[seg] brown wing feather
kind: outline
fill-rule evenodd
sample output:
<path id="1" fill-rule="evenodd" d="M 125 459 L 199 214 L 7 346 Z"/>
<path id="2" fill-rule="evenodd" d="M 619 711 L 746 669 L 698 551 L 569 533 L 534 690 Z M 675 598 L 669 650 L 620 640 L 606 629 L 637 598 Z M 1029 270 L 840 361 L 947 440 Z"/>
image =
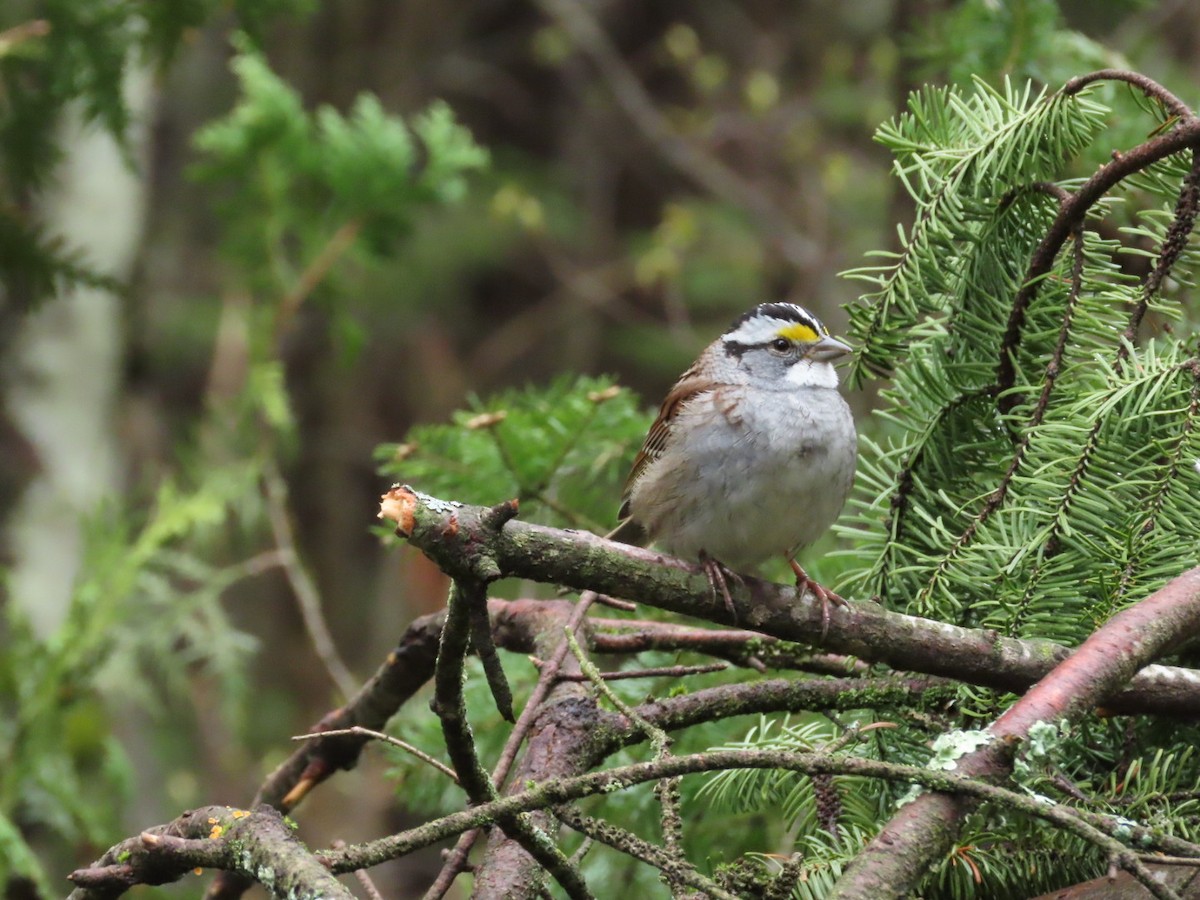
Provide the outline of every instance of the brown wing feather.
<path id="1" fill-rule="evenodd" d="M 661 456 L 670 442 L 672 433 L 670 423 L 683 407 L 694 398 L 718 387 L 710 379 L 697 376 L 690 369 L 668 394 L 661 405 L 659 413 L 649 431 L 642 447 L 635 459 L 623 489 L 621 506 L 618 515 L 619 519 L 626 519 L 630 515 L 629 504 L 632 488 L 646 467 Z"/>

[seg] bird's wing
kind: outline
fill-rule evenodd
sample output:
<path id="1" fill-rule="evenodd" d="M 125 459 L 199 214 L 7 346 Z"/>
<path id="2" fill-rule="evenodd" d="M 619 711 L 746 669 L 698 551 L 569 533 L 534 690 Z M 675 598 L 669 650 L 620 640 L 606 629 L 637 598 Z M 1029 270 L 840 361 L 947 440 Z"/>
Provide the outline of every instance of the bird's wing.
<path id="1" fill-rule="evenodd" d="M 630 498 L 633 487 L 649 465 L 662 455 L 672 440 L 672 421 L 685 406 L 699 396 L 719 387 L 709 378 L 698 376 L 689 371 L 680 380 L 664 399 L 657 417 L 650 429 L 644 443 L 635 460 L 625 483 L 618 517 L 623 520 L 629 517 Z"/>

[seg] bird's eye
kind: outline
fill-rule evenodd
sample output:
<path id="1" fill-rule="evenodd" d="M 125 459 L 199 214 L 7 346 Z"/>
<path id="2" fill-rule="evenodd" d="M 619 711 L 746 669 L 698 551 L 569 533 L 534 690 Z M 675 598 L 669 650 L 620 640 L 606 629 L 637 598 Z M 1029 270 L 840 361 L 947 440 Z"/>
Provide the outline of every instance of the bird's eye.
<path id="1" fill-rule="evenodd" d="M 787 353 L 791 348 L 791 342 L 784 338 L 777 338 L 771 342 L 771 346 L 774 351 L 778 353 Z"/>

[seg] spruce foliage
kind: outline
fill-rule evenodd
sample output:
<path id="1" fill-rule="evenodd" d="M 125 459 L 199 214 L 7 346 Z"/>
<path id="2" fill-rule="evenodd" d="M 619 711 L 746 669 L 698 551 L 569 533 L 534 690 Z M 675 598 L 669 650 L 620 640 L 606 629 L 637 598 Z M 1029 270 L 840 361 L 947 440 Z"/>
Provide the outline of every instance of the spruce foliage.
<path id="1" fill-rule="evenodd" d="M 897 155 L 895 170 L 916 202 L 917 218 L 900 251 L 883 266 L 850 272 L 876 288 L 852 310 L 852 332 L 863 346 L 853 376 L 894 372 L 880 415 L 889 423 L 880 443 L 868 442 L 848 533 L 856 542 L 845 584 L 854 596 L 877 596 L 889 605 L 914 613 L 1009 634 L 1076 643 L 1118 608 L 1145 595 L 1196 561 L 1195 523 L 1200 515 L 1200 479 L 1193 465 L 1200 453 L 1195 424 L 1200 366 L 1187 337 L 1187 307 L 1163 276 L 1144 282 L 1127 270 L 1131 254 L 1118 238 L 1098 235 L 1093 227 L 1120 202 L 1134 226 L 1123 231 L 1165 245 L 1183 176 L 1178 162 L 1162 162 L 1135 186 L 1121 185 L 1089 210 L 1044 275 L 1029 277 L 1030 266 L 1075 180 L 1070 167 L 1112 113 L 1092 92 L 1031 95 L 1029 90 L 996 92 L 979 83 L 973 91 L 925 90 L 912 99 L 907 113 L 879 130 L 878 139 Z M 1155 265 L 1168 269 L 1173 261 L 1158 252 Z"/>
<path id="2" fill-rule="evenodd" d="M 847 273 L 871 287 L 851 311 L 851 332 L 859 347 L 851 378 L 890 377 L 877 416 L 881 427 L 863 436 L 856 494 L 843 521 L 843 593 L 918 615 L 1013 635 L 1076 644 L 1115 613 L 1200 561 L 1195 525 L 1200 519 L 1200 370 L 1190 297 L 1197 259 L 1188 242 L 1197 203 L 1197 174 L 1187 158 L 1173 155 L 1129 167 L 1106 191 L 1085 192 L 1125 86 L 1040 92 L 975 83 L 971 89 L 925 89 L 912 96 L 906 113 L 879 129 L 877 138 L 896 155 L 894 171 L 915 202 L 915 222 L 881 264 Z M 1055 734 L 1017 774 L 1025 789 L 1195 839 L 1197 821 L 1190 808 L 1200 784 L 1193 728 L 1093 721 Z M 1107 866 L 1103 854 L 1072 836 L 986 804 L 970 816 L 958 847 L 925 882 L 924 896 L 1016 898 L 1096 876 Z M 776 773 L 735 772 L 712 778 L 709 793 L 724 809 L 782 808 L 805 851 L 806 879 L 793 896 L 817 896 L 809 888 L 856 853 L 901 800 L 889 786 L 838 778 L 822 788 L 814 780 Z M 928 742 L 938 733 L 992 719 L 1012 700 L 992 691 L 964 687 L 952 708 L 917 712 L 896 731 L 851 744 L 843 753 L 932 765 Z M 773 733 L 766 722 L 745 739 L 754 748 L 789 741 L 806 750 L 875 718 L 868 714 L 827 734 L 811 722 Z M 1152 115 L 1150 138 L 1178 126 L 1170 94 L 1138 104 Z M 841 797 L 834 823 L 820 822 L 820 791 Z"/>

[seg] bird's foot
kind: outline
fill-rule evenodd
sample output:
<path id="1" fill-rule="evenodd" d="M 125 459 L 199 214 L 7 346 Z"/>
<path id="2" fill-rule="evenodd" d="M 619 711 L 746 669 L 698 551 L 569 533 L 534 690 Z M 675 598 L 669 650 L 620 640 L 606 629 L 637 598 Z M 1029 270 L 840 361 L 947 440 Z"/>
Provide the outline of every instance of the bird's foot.
<path id="1" fill-rule="evenodd" d="M 729 614 L 733 624 L 737 626 L 738 618 L 729 589 L 729 582 L 733 581 L 740 585 L 744 585 L 744 580 L 739 574 L 711 556 L 705 551 L 701 550 L 699 556 L 699 562 L 709 581 L 714 602 L 720 597 L 724 602 L 725 607 Z"/>
<path id="2" fill-rule="evenodd" d="M 822 623 L 821 636 L 822 642 L 826 637 L 830 620 L 830 605 L 845 606 L 848 602 L 835 592 L 823 586 L 809 577 L 803 568 L 792 558 L 788 556 L 788 561 L 795 575 L 796 587 L 802 594 L 807 591 L 812 593 L 821 603 L 821 619 Z"/>

